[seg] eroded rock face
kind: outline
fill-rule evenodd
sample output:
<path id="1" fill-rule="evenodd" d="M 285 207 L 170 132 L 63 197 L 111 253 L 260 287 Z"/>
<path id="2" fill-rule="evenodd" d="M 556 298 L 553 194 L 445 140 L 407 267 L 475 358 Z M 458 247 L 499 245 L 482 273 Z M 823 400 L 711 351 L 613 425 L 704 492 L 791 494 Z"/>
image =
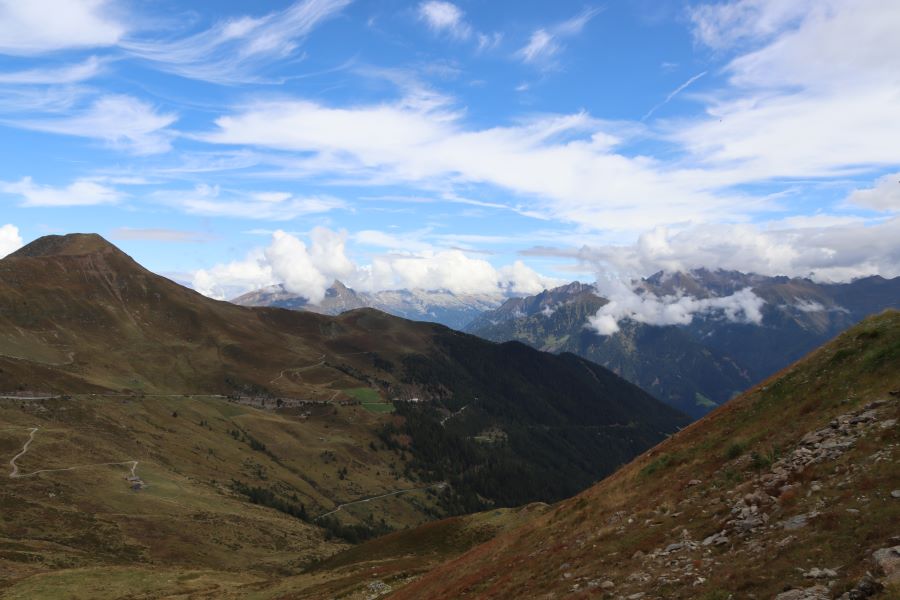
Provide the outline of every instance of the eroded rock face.
<path id="1" fill-rule="evenodd" d="M 838 600 L 865 600 L 875 595 L 884 589 L 882 585 L 872 577 L 866 574 L 857 584 L 853 589 L 841 595 Z"/>
<path id="2" fill-rule="evenodd" d="M 887 584 L 896 584 L 900 583 L 900 545 L 891 547 L 880 549 L 873 553 L 873 560 L 878 570 L 884 574 L 884 582 Z"/>
<path id="3" fill-rule="evenodd" d="M 831 596 L 827 587 L 821 585 L 817 585 L 812 587 L 801 589 L 795 589 L 783 592 L 775 596 L 775 600 L 831 600 Z"/>

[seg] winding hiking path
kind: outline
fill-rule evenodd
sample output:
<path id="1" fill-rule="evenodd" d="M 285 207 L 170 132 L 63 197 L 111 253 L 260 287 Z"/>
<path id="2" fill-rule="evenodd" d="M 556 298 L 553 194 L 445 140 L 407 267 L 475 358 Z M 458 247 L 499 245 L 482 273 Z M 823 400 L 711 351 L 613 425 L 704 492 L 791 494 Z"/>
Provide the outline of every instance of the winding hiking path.
<path id="1" fill-rule="evenodd" d="M 273 384 L 284 376 L 286 372 L 297 372 L 306 370 L 325 365 L 326 354 L 323 353 L 320 358 L 319 362 L 309 365 L 301 367 L 292 367 L 284 369 L 274 378 L 270 380 L 269 384 Z"/>
<path id="2" fill-rule="evenodd" d="M 315 521 L 336 513 L 346 507 L 358 504 L 370 502 L 370 501 L 409 492 L 426 490 L 434 487 L 443 488 L 446 484 L 443 482 L 440 483 L 418 488 L 409 488 L 363 499 L 342 504 L 339 505 L 333 510 L 318 516 L 313 519 Z"/>
<path id="3" fill-rule="evenodd" d="M 9 477 L 14 479 L 31 477 L 43 473 L 70 471 L 85 468 L 100 466 L 130 465 L 130 477 L 136 477 L 136 471 L 139 461 L 133 460 L 114 462 L 97 463 L 84 465 L 79 465 L 65 468 L 49 469 L 43 469 L 24 474 L 20 473 L 19 468 L 15 462 L 27 453 L 31 444 L 34 440 L 39 427 L 28 428 L 30 432 L 29 438 L 23 446 L 21 451 L 12 458 L 9 462 L 11 469 Z"/>
<path id="4" fill-rule="evenodd" d="M 31 443 L 34 441 L 35 435 L 39 428 L 35 427 L 30 429 L 30 434 L 28 439 L 23 446 L 22 450 L 9 461 L 11 467 L 10 478 L 18 478 L 24 476 L 19 474 L 19 469 L 16 462 L 19 458 L 26 454 Z"/>

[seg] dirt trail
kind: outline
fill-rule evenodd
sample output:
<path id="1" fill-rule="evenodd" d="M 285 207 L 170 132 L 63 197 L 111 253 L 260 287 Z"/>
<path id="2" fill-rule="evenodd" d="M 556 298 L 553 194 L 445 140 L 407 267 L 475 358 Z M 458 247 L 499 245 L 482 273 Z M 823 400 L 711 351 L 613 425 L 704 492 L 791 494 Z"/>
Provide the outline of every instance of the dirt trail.
<path id="1" fill-rule="evenodd" d="M 130 477 L 136 477 L 136 471 L 139 461 L 132 460 L 115 462 L 96 463 L 92 464 L 71 466 L 73 467 L 50 469 L 43 469 L 27 473 L 20 473 L 19 468 L 16 461 L 27 453 L 31 444 L 34 440 L 39 427 L 29 428 L 30 433 L 29 438 L 23 446 L 21 451 L 10 460 L 11 471 L 9 477 L 13 479 L 31 477 L 43 473 L 70 471 L 80 469 L 99 466 L 131 465 L 130 472 Z"/>
<path id="2" fill-rule="evenodd" d="M 426 490 L 432 488 L 443 488 L 446 484 L 442 482 L 440 483 L 418 488 L 409 488 L 392 492 L 359 500 L 341 504 L 331 511 L 314 518 L 314 522 L 333 514 L 341 510 L 346 507 L 358 504 L 370 502 L 370 501 L 409 492 Z"/>
<path id="3" fill-rule="evenodd" d="M 326 354 L 322 354 L 318 362 L 313 364 L 301 367 L 292 367 L 284 369 L 274 378 L 270 380 L 269 384 L 273 384 L 284 376 L 286 372 L 297 372 L 306 370 L 325 365 Z"/>
<path id="4" fill-rule="evenodd" d="M 23 446 L 22 450 L 9 461 L 11 467 L 10 478 L 18 478 L 24 476 L 19 474 L 19 469 L 16 462 L 19 458 L 26 454 L 31 443 L 34 441 L 35 435 L 39 428 L 35 427 L 30 429 L 30 434 L 28 439 Z"/>

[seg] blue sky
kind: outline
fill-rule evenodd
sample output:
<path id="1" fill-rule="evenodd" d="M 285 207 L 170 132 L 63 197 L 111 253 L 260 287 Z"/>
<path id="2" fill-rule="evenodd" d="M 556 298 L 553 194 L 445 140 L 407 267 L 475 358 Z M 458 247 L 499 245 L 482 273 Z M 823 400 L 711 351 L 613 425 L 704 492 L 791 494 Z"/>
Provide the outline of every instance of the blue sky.
<path id="1" fill-rule="evenodd" d="M 668 2 L 644 0 L 597 2 L 313 0 L 256 2 L 211 2 L 67 0 L 0 1 L 0 254 L 45 234 L 95 230 L 148 266 L 219 298 L 278 281 L 313 298 L 336 276 L 359 288 L 429 287 L 481 293 L 533 292 L 560 280 L 647 275 L 657 270 L 706 266 L 842 280 L 866 274 L 900 275 L 900 4 L 875 0 Z"/>

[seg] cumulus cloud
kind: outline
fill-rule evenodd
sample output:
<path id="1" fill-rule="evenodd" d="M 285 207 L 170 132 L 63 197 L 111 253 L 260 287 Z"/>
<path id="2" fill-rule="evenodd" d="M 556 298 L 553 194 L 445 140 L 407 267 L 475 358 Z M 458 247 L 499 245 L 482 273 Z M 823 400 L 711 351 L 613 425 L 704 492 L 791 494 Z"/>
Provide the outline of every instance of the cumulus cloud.
<path id="1" fill-rule="evenodd" d="M 499 269 L 501 285 L 512 295 L 532 295 L 537 294 L 545 290 L 563 284 L 562 280 L 545 276 L 528 266 L 522 260 L 517 260 L 511 265 L 505 266 Z"/>
<path id="2" fill-rule="evenodd" d="M 194 274 L 193 285 L 200 292 L 216 298 L 230 298 L 251 290 L 279 283 L 290 291 L 318 303 L 332 282 L 337 279 L 358 290 L 373 291 L 405 289 L 445 290 L 455 294 L 483 294 L 499 298 L 509 294 L 531 294 L 539 292 L 559 281 L 541 276 L 520 261 L 498 269 L 485 260 L 471 257 L 461 250 L 423 250 L 416 252 L 378 254 L 373 256 L 369 264 L 357 265 L 346 254 L 347 233 L 318 227 L 311 231 L 308 244 L 293 235 L 280 231 L 275 232 L 268 248 L 254 250 L 244 259 L 198 271 Z"/>
<path id="3" fill-rule="evenodd" d="M 48 185 L 41 185 L 34 182 L 31 177 L 25 177 L 16 182 L 0 182 L 0 193 L 14 195 L 21 198 L 21 206 L 28 207 L 48 207 L 87 206 L 116 203 L 123 197 L 122 193 L 115 189 L 88 179 L 79 179 L 64 187 L 56 187 Z"/>
<path id="4" fill-rule="evenodd" d="M 98 139 L 103 141 L 116 148 L 122 148 L 139 155 L 154 154 L 168 151 L 171 147 L 170 142 L 173 134 L 166 128 L 177 120 L 177 115 L 170 113 L 160 113 L 150 104 L 130 96 L 120 95 L 108 95 L 97 98 L 90 107 L 65 117 L 5 120 L 6 125 L 59 134 Z"/>
<path id="5" fill-rule="evenodd" d="M 588 319 L 588 326 L 602 335 L 611 335 L 619 331 L 619 324 L 623 319 L 651 325 L 689 325 L 696 315 L 719 316 L 730 321 L 759 324 L 762 320 L 761 308 L 765 302 L 748 287 L 728 296 L 705 298 L 699 298 L 683 295 L 664 296 L 658 297 L 650 293 L 638 294 L 628 285 L 617 279 L 601 278 L 597 283 L 598 292 L 609 300 L 596 314 Z"/>
<path id="6" fill-rule="evenodd" d="M 24 244 L 18 228 L 11 224 L 6 224 L 0 227 L 0 258 L 2 258 L 18 249 Z"/>
<path id="7" fill-rule="evenodd" d="M 0 0 L 0 54 L 31 55 L 66 49 L 110 46 L 116 44 L 126 32 L 126 25 L 118 19 L 112 3 L 104 0 Z"/>
<path id="8" fill-rule="evenodd" d="M 854 191 L 847 199 L 849 203 L 879 211 L 892 212 L 900 212 L 900 173 L 894 173 L 880 178 L 873 187 Z"/>

